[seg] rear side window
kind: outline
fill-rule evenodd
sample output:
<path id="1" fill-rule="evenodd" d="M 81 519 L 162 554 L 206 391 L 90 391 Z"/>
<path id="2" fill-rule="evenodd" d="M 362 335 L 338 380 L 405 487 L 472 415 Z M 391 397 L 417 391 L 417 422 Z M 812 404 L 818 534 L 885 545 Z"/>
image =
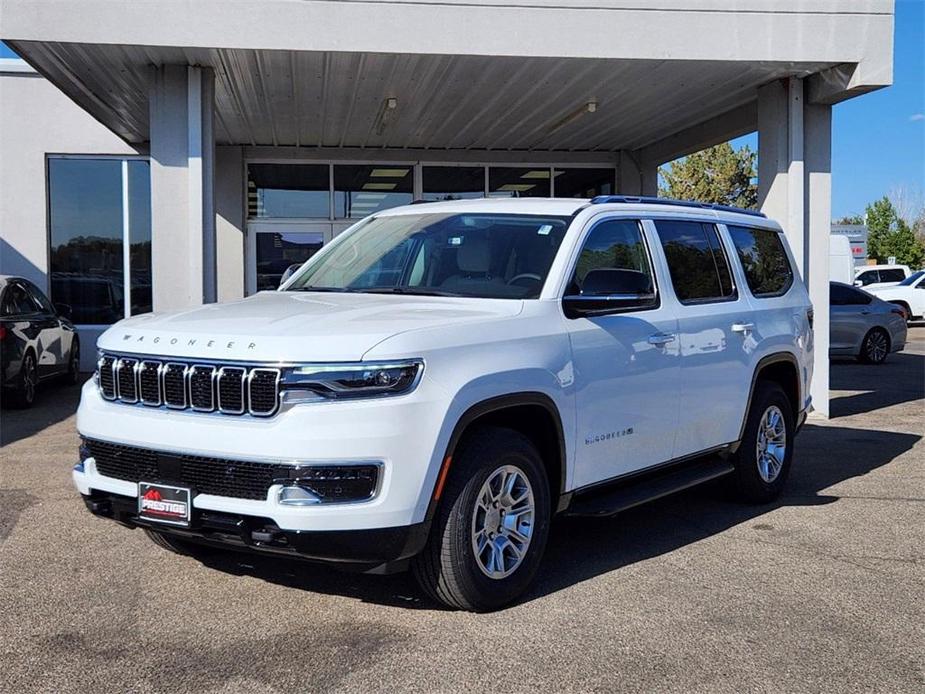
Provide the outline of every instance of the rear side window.
<path id="1" fill-rule="evenodd" d="M 849 286 L 835 283 L 830 283 L 830 305 L 836 306 L 859 305 L 864 305 L 869 304 L 872 300 L 871 295 Z"/>
<path id="2" fill-rule="evenodd" d="M 38 308 L 23 286 L 16 282 L 11 282 L 8 286 L 3 298 L 3 303 L 0 312 L 5 316 L 15 316 L 35 313 Z"/>
<path id="3" fill-rule="evenodd" d="M 747 283 L 753 295 L 757 297 L 768 297 L 779 296 L 787 292 L 793 281 L 793 272 L 786 254 L 781 236 L 777 231 L 735 226 L 727 226 L 728 230 L 743 268 Z"/>
<path id="4" fill-rule="evenodd" d="M 903 270 L 897 268 L 895 269 L 881 269 L 879 273 L 880 277 L 880 282 L 900 282 L 905 279 L 905 274 Z"/>
<path id="5" fill-rule="evenodd" d="M 707 223 L 666 220 L 654 222 L 665 253 L 673 286 L 678 299 L 683 303 L 694 303 L 732 299 L 736 296 L 727 259 L 721 245 L 715 225 Z"/>
<path id="6" fill-rule="evenodd" d="M 650 289 L 655 289 L 647 251 L 638 220 L 611 219 L 600 222 L 593 227 L 585 241 L 578 259 L 572 280 L 566 294 L 579 294 L 588 271 L 599 269 L 615 269 L 628 270 L 640 273 L 648 279 Z"/>

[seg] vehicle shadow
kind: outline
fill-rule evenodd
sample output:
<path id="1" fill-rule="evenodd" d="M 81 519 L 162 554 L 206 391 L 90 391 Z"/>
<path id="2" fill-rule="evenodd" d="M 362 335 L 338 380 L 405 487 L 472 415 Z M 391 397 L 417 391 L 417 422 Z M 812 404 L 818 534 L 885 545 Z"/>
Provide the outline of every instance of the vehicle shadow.
<path id="1" fill-rule="evenodd" d="M 852 394 L 830 398 L 830 416 L 835 418 L 864 413 L 898 404 L 925 399 L 925 355 L 909 353 L 896 353 L 889 356 L 885 363 L 878 365 L 863 364 L 841 358 L 833 358 L 830 363 L 830 388 L 835 391 L 859 391 Z"/>
<path id="2" fill-rule="evenodd" d="M 0 401 L 0 446 L 5 446 L 30 437 L 64 420 L 76 413 L 83 381 L 91 375 L 83 373 L 81 383 L 77 385 L 65 385 L 55 380 L 42 381 L 37 391 L 35 404 L 30 409 L 16 409 L 8 405 L 5 393 Z"/>
<path id="3" fill-rule="evenodd" d="M 693 489 L 609 518 L 560 518 L 554 522 L 545 556 L 533 588 L 520 602 L 533 600 L 601 575 L 675 550 L 757 518 L 780 507 L 837 503 L 839 498 L 824 491 L 844 480 L 864 475 L 885 465 L 912 448 L 921 437 L 917 435 L 811 424 L 802 430 L 786 494 L 774 503 L 755 507 L 726 500 L 721 483 Z M 290 559 L 218 552 L 200 559 L 204 564 L 226 573 L 258 578 L 272 583 L 310 592 L 352 597 L 370 603 L 421 609 L 440 608 L 424 596 L 409 573 L 381 576 L 342 573 L 330 568 Z"/>

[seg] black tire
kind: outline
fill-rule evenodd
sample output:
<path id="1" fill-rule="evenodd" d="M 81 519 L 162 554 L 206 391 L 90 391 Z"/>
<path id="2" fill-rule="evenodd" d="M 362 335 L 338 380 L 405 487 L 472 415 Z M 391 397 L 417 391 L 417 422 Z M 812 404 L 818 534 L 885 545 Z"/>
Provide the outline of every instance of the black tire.
<path id="1" fill-rule="evenodd" d="M 79 382 L 80 368 L 80 347 L 78 339 L 75 334 L 73 338 L 71 348 L 68 359 L 68 368 L 64 380 L 69 385 L 75 385 Z"/>
<path id="2" fill-rule="evenodd" d="M 38 374 L 37 363 L 34 352 L 30 349 L 25 352 L 23 357 L 16 385 L 10 394 L 10 400 L 14 407 L 24 409 L 31 408 L 35 401 L 38 384 Z"/>
<path id="3" fill-rule="evenodd" d="M 870 330 L 865 336 L 862 342 L 859 354 L 857 358 L 861 363 L 870 364 L 882 364 L 886 359 L 890 352 L 891 345 L 888 333 L 883 328 L 875 327 Z"/>
<path id="4" fill-rule="evenodd" d="M 435 600 L 451 608 L 480 612 L 495 610 L 513 601 L 529 587 L 541 560 L 547 541 L 551 511 L 549 484 L 541 458 L 535 447 L 525 436 L 514 430 L 492 427 L 481 427 L 465 436 L 454 453 L 452 464 L 425 548 L 412 562 L 412 570 L 423 590 Z M 505 577 L 493 578 L 485 573 L 473 547 L 473 529 L 477 516 L 476 506 L 484 484 L 504 466 L 513 466 L 523 473 L 532 489 L 534 504 L 532 534 L 519 564 Z"/>
<path id="5" fill-rule="evenodd" d="M 781 493 L 788 477 L 792 461 L 795 420 L 791 403 L 784 391 L 777 383 L 766 381 L 759 381 L 756 385 L 746 422 L 743 438 L 733 459 L 735 470 L 732 479 L 735 494 L 740 500 L 750 503 L 767 503 L 777 498 Z M 782 462 L 775 476 L 769 480 L 765 475 L 768 470 L 762 468 L 758 447 L 763 420 L 771 408 L 776 408 L 783 420 L 785 449 Z"/>
<path id="6" fill-rule="evenodd" d="M 145 528 L 144 531 L 152 542 L 162 548 L 177 554 L 187 556 L 204 556 L 210 553 L 210 548 L 204 545 L 189 541 L 171 534 Z"/>

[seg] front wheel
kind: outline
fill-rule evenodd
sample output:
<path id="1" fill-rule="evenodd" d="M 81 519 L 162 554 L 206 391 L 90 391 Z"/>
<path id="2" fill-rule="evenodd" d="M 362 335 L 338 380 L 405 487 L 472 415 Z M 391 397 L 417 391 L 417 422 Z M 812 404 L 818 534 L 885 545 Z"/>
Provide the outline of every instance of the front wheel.
<path id="1" fill-rule="evenodd" d="M 793 438 L 795 431 L 795 420 L 790 400 L 780 386 L 774 382 L 758 381 L 747 418 L 743 437 L 733 461 L 735 466 L 733 481 L 737 496 L 746 502 L 755 503 L 767 503 L 779 497 L 789 473 L 793 451 Z"/>
<path id="2" fill-rule="evenodd" d="M 514 600 L 528 588 L 540 563 L 547 539 L 551 510 L 549 484 L 541 458 L 533 444 L 517 431 L 486 426 L 468 434 L 456 451 L 427 545 L 413 563 L 414 574 L 426 594 L 449 607 L 479 612 L 497 609 Z"/>
<path id="3" fill-rule="evenodd" d="M 873 364 L 882 364 L 886 359 L 890 350 L 890 340 L 886 331 L 881 328 L 874 328 L 867 333 L 863 341 L 858 358 L 862 363 Z"/>

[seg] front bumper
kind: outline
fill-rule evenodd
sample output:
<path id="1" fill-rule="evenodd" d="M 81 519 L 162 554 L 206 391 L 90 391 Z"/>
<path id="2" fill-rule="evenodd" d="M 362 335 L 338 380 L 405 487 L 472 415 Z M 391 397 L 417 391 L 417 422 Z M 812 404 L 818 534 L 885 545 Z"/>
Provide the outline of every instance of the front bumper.
<path id="1" fill-rule="evenodd" d="M 397 527 L 339 531 L 311 531 L 283 530 L 269 518 L 216 511 L 201 510 L 194 512 L 189 528 L 178 528 L 144 520 L 137 516 L 137 497 L 93 490 L 88 494 L 82 494 L 87 509 L 96 516 L 112 519 L 129 528 L 147 528 L 200 544 L 234 550 L 283 556 L 334 565 L 346 570 L 377 573 L 387 573 L 404 569 L 408 560 L 423 549 L 428 533 L 428 523 Z"/>

